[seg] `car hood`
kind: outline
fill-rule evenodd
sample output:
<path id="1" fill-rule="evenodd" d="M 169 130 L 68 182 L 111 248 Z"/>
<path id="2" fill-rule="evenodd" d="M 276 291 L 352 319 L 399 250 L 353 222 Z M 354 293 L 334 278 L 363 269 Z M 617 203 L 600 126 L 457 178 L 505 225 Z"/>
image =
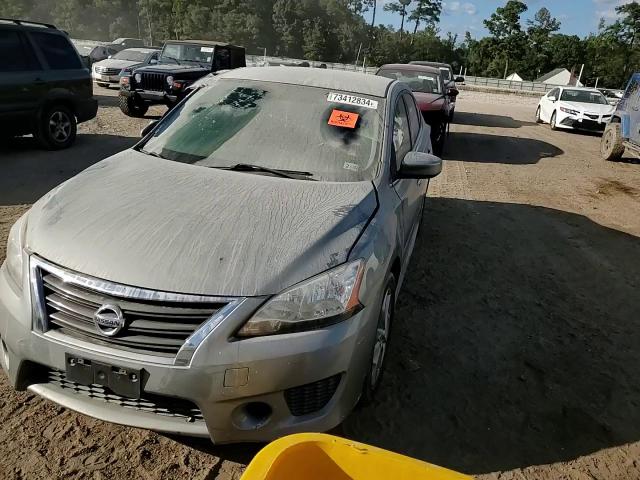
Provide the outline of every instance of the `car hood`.
<path id="1" fill-rule="evenodd" d="M 25 246 L 32 252 L 54 263 L 75 271 L 119 283 L 157 290 L 207 295 L 248 296 L 273 294 L 347 260 L 348 253 L 378 206 L 373 184 L 369 182 L 348 183 L 295 180 L 195 166 L 154 158 L 133 150 L 126 150 L 93 166 L 51 191 L 36 203 L 29 214 Z"/>
<path id="2" fill-rule="evenodd" d="M 101 61 L 93 63 L 94 66 L 100 66 L 108 68 L 117 68 L 121 69 L 135 65 L 141 62 L 134 61 L 115 59 L 106 59 Z"/>
<path id="3" fill-rule="evenodd" d="M 616 108 L 608 104 L 607 105 L 588 103 L 576 102 L 572 102 L 561 100 L 559 105 L 569 108 L 582 112 L 597 114 L 611 114 Z"/>
<path id="4" fill-rule="evenodd" d="M 437 111 L 442 110 L 445 98 L 445 97 L 440 94 L 433 94 L 417 92 L 414 92 L 414 95 L 417 101 L 419 107 L 421 111 Z"/>
<path id="5" fill-rule="evenodd" d="M 137 71 L 155 72 L 168 74 L 172 73 L 181 72 L 209 72 L 210 68 L 205 67 L 196 65 L 189 64 L 189 65 L 184 64 L 180 65 L 176 64 L 157 64 L 152 66 L 146 66 L 139 69 Z"/>

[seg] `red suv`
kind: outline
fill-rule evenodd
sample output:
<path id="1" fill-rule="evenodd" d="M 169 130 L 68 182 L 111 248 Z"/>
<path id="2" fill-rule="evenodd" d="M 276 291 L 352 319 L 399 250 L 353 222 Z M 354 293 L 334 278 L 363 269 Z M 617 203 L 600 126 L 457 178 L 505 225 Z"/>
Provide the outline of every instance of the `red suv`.
<path id="1" fill-rule="evenodd" d="M 441 155 L 443 150 L 450 118 L 449 113 L 451 104 L 459 92 L 455 87 L 448 87 L 444 84 L 440 70 L 434 67 L 409 64 L 388 64 L 383 66 L 378 70 L 377 75 L 401 81 L 410 87 L 416 99 L 424 119 L 431 128 L 431 138 L 435 155 Z"/>

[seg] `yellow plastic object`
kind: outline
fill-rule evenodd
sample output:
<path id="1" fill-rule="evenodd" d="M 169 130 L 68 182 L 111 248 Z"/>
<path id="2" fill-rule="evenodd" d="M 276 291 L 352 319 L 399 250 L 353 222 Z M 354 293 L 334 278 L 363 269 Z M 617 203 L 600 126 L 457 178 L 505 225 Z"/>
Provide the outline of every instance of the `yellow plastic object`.
<path id="1" fill-rule="evenodd" d="M 245 471 L 242 480 L 417 480 L 471 480 L 471 477 L 395 453 L 346 439 L 324 434 L 301 433 L 281 438 L 264 447 L 254 458 Z"/>

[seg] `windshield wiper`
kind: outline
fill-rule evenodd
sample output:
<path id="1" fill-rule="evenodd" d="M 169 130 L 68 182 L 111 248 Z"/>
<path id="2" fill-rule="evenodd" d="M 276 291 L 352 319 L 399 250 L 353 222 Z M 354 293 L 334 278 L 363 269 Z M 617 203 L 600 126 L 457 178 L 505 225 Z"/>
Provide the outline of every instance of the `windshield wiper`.
<path id="1" fill-rule="evenodd" d="M 139 149 L 138 151 L 144 154 L 155 157 L 163 159 L 167 159 L 168 158 L 164 157 L 158 153 L 154 152 L 147 151 L 143 149 Z"/>
<path id="2" fill-rule="evenodd" d="M 164 56 L 160 58 L 164 58 L 175 61 L 177 63 L 175 64 L 181 65 L 181 63 L 176 58 L 168 56 Z"/>
<path id="3" fill-rule="evenodd" d="M 293 179 L 299 179 L 302 177 L 307 180 L 316 180 L 312 178 L 313 173 L 304 171 L 300 171 L 280 169 L 274 169 L 258 165 L 239 163 L 232 166 L 224 167 L 209 167 L 211 168 L 215 168 L 233 171 L 258 172 L 262 172 L 269 173 L 276 176 Z"/>

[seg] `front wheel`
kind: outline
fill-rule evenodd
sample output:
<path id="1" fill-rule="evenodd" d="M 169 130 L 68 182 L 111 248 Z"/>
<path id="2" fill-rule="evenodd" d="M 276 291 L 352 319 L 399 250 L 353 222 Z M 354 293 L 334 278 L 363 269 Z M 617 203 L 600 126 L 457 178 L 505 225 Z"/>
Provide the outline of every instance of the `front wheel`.
<path id="1" fill-rule="evenodd" d="M 619 161 L 622 157 L 625 151 L 624 140 L 622 137 L 621 127 L 621 123 L 609 123 L 606 127 L 601 140 L 601 157 L 606 161 Z"/>
<path id="2" fill-rule="evenodd" d="M 126 115 L 130 117 L 138 118 L 142 118 L 147 112 L 149 107 L 143 103 L 138 101 L 133 97 L 127 97 L 119 94 L 119 106 L 122 112 Z"/>
<path id="3" fill-rule="evenodd" d="M 554 112 L 550 120 L 550 126 L 551 130 L 555 130 L 554 131 L 558 129 L 556 123 L 556 112 Z"/>
<path id="4" fill-rule="evenodd" d="M 74 143 L 77 133 L 77 124 L 75 115 L 69 108 L 64 105 L 55 105 L 44 110 L 39 120 L 34 136 L 43 148 L 50 150 L 58 150 L 70 147 Z"/>
<path id="5" fill-rule="evenodd" d="M 371 403 L 380 384 L 384 370 L 387 348 L 394 316 L 395 306 L 396 281 L 393 274 L 389 274 L 384 290 L 382 301 L 377 323 L 374 343 L 369 362 L 369 370 L 365 378 L 361 400 L 361 404 L 365 405 Z"/>

